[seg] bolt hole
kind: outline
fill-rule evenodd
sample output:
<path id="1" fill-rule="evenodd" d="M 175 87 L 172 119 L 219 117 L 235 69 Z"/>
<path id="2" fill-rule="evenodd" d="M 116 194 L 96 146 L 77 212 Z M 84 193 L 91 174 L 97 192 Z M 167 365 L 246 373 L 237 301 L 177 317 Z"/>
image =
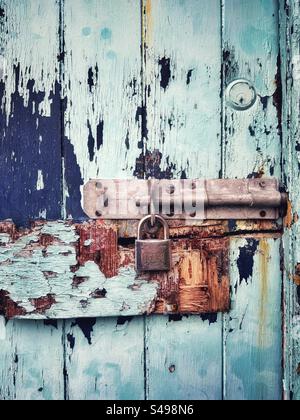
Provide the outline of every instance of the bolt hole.
<path id="1" fill-rule="evenodd" d="M 260 212 L 260 216 L 263 218 L 265 218 L 267 214 L 265 210 L 263 210 Z"/>
<path id="2" fill-rule="evenodd" d="M 102 215 L 102 213 L 98 211 L 95 212 L 96 217 L 101 217 Z"/>
<path id="3" fill-rule="evenodd" d="M 107 197 L 104 202 L 104 207 L 108 207 L 108 206 L 109 201 Z"/>
<path id="4" fill-rule="evenodd" d="M 102 183 L 98 182 L 97 181 L 95 185 L 97 189 L 101 189 L 102 187 Z"/>
<path id="5" fill-rule="evenodd" d="M 196 218 L 196 212 L 192 212 L 191 214 L 190 212 L 190 217 L 194 218 L 195 216 Z"/>

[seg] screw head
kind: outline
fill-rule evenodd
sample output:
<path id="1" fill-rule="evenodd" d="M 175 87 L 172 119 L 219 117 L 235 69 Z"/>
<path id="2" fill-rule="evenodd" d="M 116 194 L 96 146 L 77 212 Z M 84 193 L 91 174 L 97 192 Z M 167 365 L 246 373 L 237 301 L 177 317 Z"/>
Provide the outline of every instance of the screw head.
<path id="1" fill-rule="evenodd" d="M 234 109 L 238 111 L 243 111 L 248 109 L 252 107 L 256 102 L 257 96 L 255 88 L 251 82 L 245 79 L 238 79 L 233 81 L 226 87 L 226 99 L 227 105 Z"/>

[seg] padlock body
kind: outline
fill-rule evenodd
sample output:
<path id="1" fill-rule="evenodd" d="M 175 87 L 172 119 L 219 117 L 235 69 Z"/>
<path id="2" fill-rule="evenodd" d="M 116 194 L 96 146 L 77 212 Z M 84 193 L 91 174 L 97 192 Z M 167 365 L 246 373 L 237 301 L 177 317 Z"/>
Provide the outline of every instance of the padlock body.
<path id="1" fill-rule="evenodd" d="M 150 240 L 137 240 L 135 248 L 136 256 L 136 270 L 139 272 L 170 271 L 171 267 L 171 240 L 164 240 L 152 239 Z"/>

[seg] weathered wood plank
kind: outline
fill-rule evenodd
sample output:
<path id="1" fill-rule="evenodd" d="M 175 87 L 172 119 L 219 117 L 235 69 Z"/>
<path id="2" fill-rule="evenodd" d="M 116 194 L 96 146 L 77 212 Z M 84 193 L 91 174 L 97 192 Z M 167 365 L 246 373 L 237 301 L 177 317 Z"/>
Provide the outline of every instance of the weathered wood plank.
<path id="1" fill-rule="evenodd" d="M 284 265 L 285 269 L 284 302 L 284 398 L 288 400 L 300 400 L 300 337 L 299 332 L 300 310 L 300 295 L 299 266 L 300 257 L 299 236 L 300 230 L 299 218 L 300 204 L 299 181 L 299 164 L 300 160 L 299 149 L 299 127 L 300 79 L 300 51 L 299 47 L 300 27 L 300 13 L 299 2 L 292 0 L 280 1 L 281 42 L 282 60 L 283 102 L 283 179 L 289 191 L 290 203 L 290 216 L 287 220 L 284 241 Z"/>
<path id="2" fill-rule="evenodd" d="M 220 94 L 220 69 L 221 65 L 220 48 L 220 37 L 221 29 L 219 0 L 201 1 L 201 7 L 198 0 L 181 0 L 161 1 L 143 0 L 143 66 L 144 124 L 143 135 L 144 151 L 140 161 L 144 162 L 141 172 L 145 177 L 164 178 L 219 178 L 221 156 L 220 143 L 220 113 L 221 109 Z M 222 395 L 222 321 L 220 317 L 209 325 L 200 318 L 189 318 L 170 323 L 163 317 L 156 317 L 146 320 L 146 398 L 159 399 L 197 398 L 203 396 L 209 399 L 219 399 Z M 202 356 L 208 355 L 213 347 L 216 358 Z M 153 351 L 162 347 L 161 337 L 164 337 L 162 352 Z M 191 373 L 195 368 L 197 359 L 197 373 Z M 213 371 L 213 375 L 206 374 Z M 214 30 L 208 31 L 208 27 Z"/>
<path id="3" fill-rule="evenodd" d="M 128 316 L 154 313 L 205 313 L 225 311 L 229 308 L 229 278 L 228 261 L 229 239 L 225 235 L 226 225 L 221 223 L 196 227 L 185 227 L 185 237 L 178 236 L 180 231 L 184 232 L 184 227 L 171 227 L 173 269 L 165 274 L 137 274 L 134 267 L 135 257 L 134 247 L 130 245 L 124 246 L 118 245 L 118 232 L 115 225 L 101 220 L 77 225 L 67 222 L 53 222 L 37 223 L 30 229 L 23 231 L 16 230 L 15 225 L 10 222 L 0 224 L 0 286 L 0 313 L 9 318 L 15 317 L 37 319 L 45 318 L 58 319 L 66 319 L 75 317 Z"/>
<path id="4" fill-rule="evenodd" d="M 280 399 L 282 390 L 282 376 L 281 372 L 282 354 L 282 338 L 280 333 L 282 320 L 281 305 L 281 292 L 282 284 L 280 264 L 280 252 L 279 247 L 280 239 L 248 239 L 231 239 L 231 273 L 233 296 L 231 305 L 232 309 L 228 317 L 225 340 L 226 360 L 226 398 L 237 400 L 267 400 Z"/>
<path id="5" fill-rule="evenodd" d="M 140 4 L 135 0 L 116 0 L 112 1 L 100 0 L 66 0 L 64 21 L 65 53 L 64 69 L 65 73 L 64 94 L 66 98 L 65 138 L 64 142 L 65 188 L 66 215 L 75 218 L 85 218 L 81 208 L 81 190 L 83 183 L 92 178 L 132 178 L 135 170 L 136 161 L 140 153 L 141 125 L 142 106 L 141 99 L 141 23 Z M 95 336 L 87 342 L 79 328 L 72 327 L 75 321 L 66 322 L 67 338 L 72 341 L 67 349 L 69 357 L 71 343 L 75 340 L 74 355 L 67 359 L 66 371 L 68 375 L 67 398 L 84 397 L 113 399 L 118 397 L 138 399 L 143 397 L 144 370 L 143 365 L 143 321 L 141 317 L 128 325 L 116 327 L 118 319 L 108 319 L 96 321 L 92 319 L 84 321 L 95 328 Z M 132 279 L 135 273 L 131 270 Z"/>
<path id="6" fill-rule="evenodd" d="M 27 225 L 31 219 L 61 218 L 61 143 L 59 65 L 59 2 L 52 0 L 1 0 L 0 5 L 0 109 L 0 220 L 11 218 L 19 225 Z M 64 395 L 62 332 L 62 324 L 45 325 L 41 322 L 15 321 L 7 323 L 1 321 L 0 344 L 0 399 L 63 399 Z M 0 290 L 3 283 L 0 278 Z"/>
<path id="7" fill-rule="evenodd" d="M 223 71 L 224 89 L 234 78 L 245 78 L 254 84 L 258 96 L 255 105 L 245 111 L 237 111 L 225 105 L 223 120 L 223 176 L 227 178 L 244 177 L 281 176 L 281 112 L 280 95 L 281 91 L 280 78 L 278 38 L 278 14 L 277 1 L 265 1 L 257 0 L 250 2 L 245 1 L 225 0 L 223 6 Z M 232 287 L 233 311 L 225 318 L 224 333 L 225 377 L 224 391 L 226 399 L 262 399 L 266 398 L 281 399 L 281 372 L 280 365 L 282 356 L 280 344 L 282 337 L 280 325 L 281 312 L 280 307 L 281 288 L 280 265 L 280 241 L 273 242 L 257 241 L 250 238 L 242 247 L 239 242 L 233 243 L 232 276 Z M 255 262 L 257 268 L 252 269 Z"/>
<path id="8" fill-rule="evenodd" d="M 222 359 L 222 343 L 221 316 L 214 315 L 206 319 L 194 316 L 190 317 L 170 317 L 170 318 L 154 316 L 147 320 L 146 340 L 147 354 L 146 364 L 147 370 L 147 398 L 151 400 L 201 400 L 222 399 L 222 392 L 219 383 L 221 377 L 220 366 Z"/>
<path id="9" fill-rule="evenodd" d="M 59 9 L 56 0 L 51 0 L 46 2 L 37 0 L 24 1 L 20 0 L 7 1 L 3 0 L 1 4 L 1 33 L 0 37 L 1 51 L 0 90 L 0 180 L 0 220 L 12 219 L 18 224 L 27 224 L 30 219 L 39 218 L 58 219 L 61 215 L 61 190 L 60 186 L 61 170 L 61 149 L 60 136 L 61 132 L 59 75 L 58 70 L 59 39 L 58 35 L 59 21 Z"/>
<path id="10" fill-rule="evenodd" d="M 62 323 L 52 322 L 47 325 L 40 321 L 9 321 L 6 325 L 4 320 L 0 319 L 0 344 L 1 348 L 0 357 L 0 400 L 62 400 L 64 397 L 64 361 L 62 345 Z"/>
<path id="11" fill-rule="evenodd" d="M 66 104 L 64 149 L 66 214 L 74 219 L 85 217 L 81 207 L 81 189 L 83 184 L 91 178 L 101 177 L 108 179 L 132 177 L 139 153 L 141 100 L 140 88 L 141 84 L 140 29 L 140 8 L 138 2 L 131 0 L 109 2 L 105 0 L 65 0 L 65 27 L 64 92 Z"/>
<path id="12" fill-rule="evenodd" d="M 143 333 L 143 318 L 122 318 L 76 320 L 68 325 L 66 330 L 67 338 L 67 352 L 66 367 L 68 374 L 68 393 L 67 398 L 73 400 L 140 400 L 144 398 L 144 361 L 143 348 L 144 344 Z"/>

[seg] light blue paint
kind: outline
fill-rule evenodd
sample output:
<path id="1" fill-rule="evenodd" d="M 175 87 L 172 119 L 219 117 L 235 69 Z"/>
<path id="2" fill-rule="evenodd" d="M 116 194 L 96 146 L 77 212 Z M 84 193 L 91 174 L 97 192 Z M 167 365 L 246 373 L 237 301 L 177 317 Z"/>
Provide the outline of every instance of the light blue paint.
<path id="1" fill-rule="evenodd" d="M 111 50 L 107 52 L 106 57 L 111 60 L 115 60 L 117 57 L 116 53 L 113 51 Z"/>
<path id="2" fill-rule="evenodd" d="M 82 35 L 88 37 L 86 36 L 90 36 L 92 32 L 92 31 L 91 27 L 84 27 L 82 30 Z"/>
<path id="3" fill-rule="evenodd" d="M 276 33 L 272 32 L 268 32 L 262 29 L 259 29 L 253 25 L 249 25 L 241 32 L 240 37 L 240 46 L 246 54 L 255 56 L 256 55 L 258 56 L 262 54 L 262 49 L 267 54 L 266 50 L 267 42 L 271 46 L 276 45 L 277 37 Z"/>
<path id="4" fill-rule="evenodd" d="M 110 29 L 106 27 L 102 29 L 101 29 L 100 33 L 101 39 L 106 40 L 110 40 L 112 37 L 112 33 L 111 29 Z"/>

